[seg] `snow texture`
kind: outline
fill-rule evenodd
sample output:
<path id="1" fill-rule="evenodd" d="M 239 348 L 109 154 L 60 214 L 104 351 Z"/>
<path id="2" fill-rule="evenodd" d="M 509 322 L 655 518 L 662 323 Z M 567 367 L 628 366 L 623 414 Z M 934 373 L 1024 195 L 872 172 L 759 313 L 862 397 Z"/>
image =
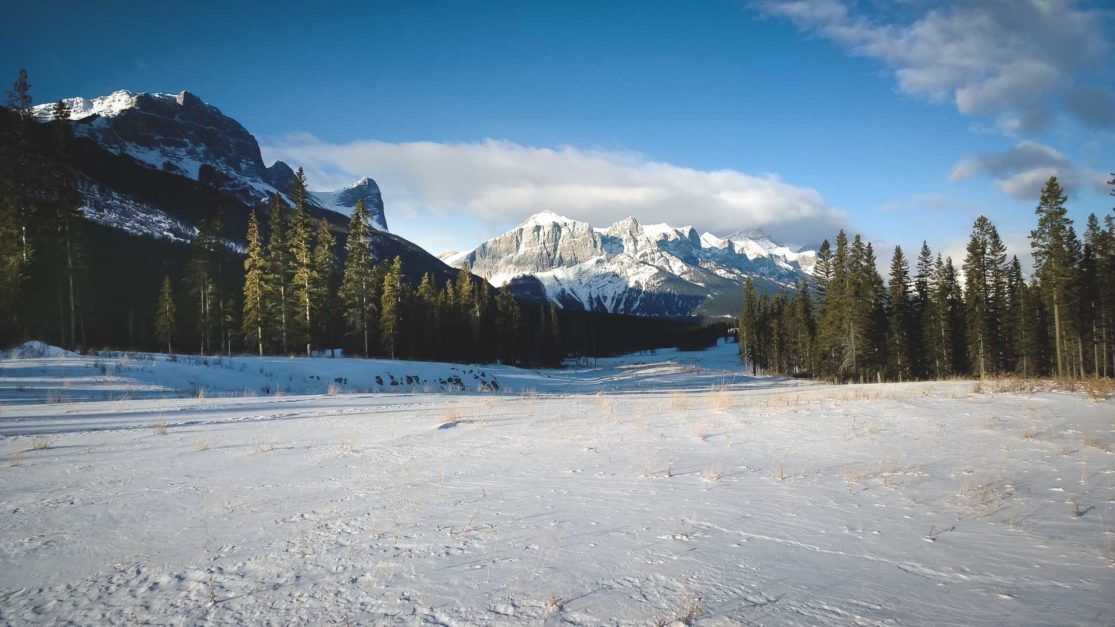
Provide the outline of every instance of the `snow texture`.
<path id="1" fill-rule="evenodd" d="M 980 394 L 972 381 L 839 387 L 741 375 L 732 344 L 701 352 L 630 356 L 552 370 L 330 359 L 182 358 L 138 353 L 77 357 L 35 345 L 0 360 L 0 564 L 0 623 L 311 624 L 684 624 L 1111 624 L 1115 617 L 1113 404 L 1066 393 Z M 372 373 L 435 378 L 471 372 L 463 392 L 425 392 L 420 384 L 376 387 Z M 500 391 L 476 392 L 481 380 L 501 383 Z M 321 393 L 339 376 L 337 396 Z"/>

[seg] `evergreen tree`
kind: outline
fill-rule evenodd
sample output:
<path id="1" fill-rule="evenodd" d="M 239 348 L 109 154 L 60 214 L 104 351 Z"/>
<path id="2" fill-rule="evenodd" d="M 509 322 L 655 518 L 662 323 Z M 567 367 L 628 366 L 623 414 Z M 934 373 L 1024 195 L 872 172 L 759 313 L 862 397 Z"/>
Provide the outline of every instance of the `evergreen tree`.
<path id="1" fill-rule="evenodd" d="M 758 374 L 760 365 L 760 316 L 759 303 L 752 278 L 748 277 L 745 283 L 744 292 L 743 309 L 739 323 L 738 333 L 740 354 L 745 366 L 749 365 L 753 376 Z"/>
<path id="2" fill-rule="evenodd" d="M 304 205 L 305 191 L 304 186 L 296 179 L 292 195 L 296 200 L 295 210 L 288 233 L 288 244 L 292 266 L 291 284 L 294 308 L 294 332 L 300 343 L 304 344 L 306 357 L 312 354 L 314 296 L 315 281 L 313 260 L 312 227 Z"/>
<path id="3" fill-rule="evenodd" d="M 172 341 L 176 327 L 175 315 L 176 309 L 172 289 L 172 285 L 169 276 L 165 276 L 160 291 L 156 310 L 155 327 L 155 335 L 160 344 L 166 343 L 167 353 L 172 353 Z"/>
<path id="4" fill-rule="evenodd" d="M 223 245 L 219 234 L 223 231 L 223 220 L 219 213 L 201 224 L 199 231 L 192 243 L 186 278 L 189 294 L 197 300 L 197 325 L 200 354 L 206 354 L 212 350 L 212 334 L 221 322 L 219 314 L 221 296 L 219 290 L 218 268 Z"/>
<path id="5" fill-rule="evenodd" d="M 293 289 L 292 290 L 293 265 L 287 233 L 288 229 L 282 202 L 278 194 L 274 194 L 270 209 L 270 233 L 267 247 L 268 271 L 265 283 L 267 287 L 267 318 L 273 326 L 270 330 L 273 342 L 283 355 L 289 353 L 294 310 Z"/>
<path id="6" fill-rule="evenodd" d="M 402 292 L 402 261 L 400 257 L 395 257 L 383 280 L 383 284 L 380 309 L 380 335 L 384 350 L 390 359 L 394 359 L 398 337 L 399 318 Z"/>
<path id="7" fill-rule="evenodd" d="M 420 332 L 422 340 L 421 357 L 429 358 L 440 353 L 442 346 L 441 336 L 442 332 L 440 317 L 440 307 L 437 289 L 432 277 L 429 273 L 424 273 L 417 290 L 416 299 L 421 308 L 421 328 Z M 501 333 L 500 338 L 504 337 Z"/>
<path id="8" fill-rule="evenodd" d="M 925 378 L 931 375 L 931 368 L 929 362 L 932 316 L 930 294 L 934 271 L 934 259 L 928 243 L 923 241 L 917 260 L 911 306 L 910 335 L 910 346 L 911 366 L 914 376 L 918 378 Z"/>
<path id="9" fill-rule="evenodd" d="M 268 325 L 266 300 L 268 292 L 267 275 L 268 267 L 256 212 L 254 210 L 250 213 L 247 237 L 247 255 L 244 262 L 245 276 L 243 291 L 242 331 L 249 346 L 254 344 L 259 355 L 263 356 L 265 341 L 264 330 Z"/>
<path id="10" fill-rule="evenodd" d="M 888 309 L 887 368 L 889 377 L 901 381 L 909 379 L 912 374 L 910 351 L 911 306 L 909 292 L 908 264 L 900 246 L 896 246 L 892 260 L 888 290 Z"/>
<path id="11" fill-rule="evenodd" d="M 368 215 L 364 200 L 360 199 L 356 204 L 349 226 L 346 244 L 346 257 L 342 283 L 340 291 L 343 309 L 342 317 L 350 334 L 359 339 L 363 357 L 369 357 L 378 301 L 379 283 L 373 279 L 373 263 L 369 235 Z"/>
<path id="12" fill-rule="evenodd" d="M 0 128 L 0 219 L 0 340 L 7 339 L 3 337 L 5 331 L 15 334 L 19 319 L 19 306 L 26 270 L 31 254 L 31 241 L 30 234 L 32 218 L 30 132 L 34 121 L 31 110 L 30 86 L 25 69 L 20 69 L 18 77 L 8 94 L 7 107 L 12 113 L 10 128 Z"/>
<path id="13" fill-rule="evenodd" d="M 1002 363 L 1002 353 L 1000 331 L 1005 307 L 1007 270 L 1005 249 L 995 228 L 985 216 L 979 216 L 975 222 L 967 248 L 964 266 L 966 288 L 964 292 L 966 330 L 968 343 L 966 351 L 973 371 L 982 378 L 991 372 L 998 371 Z"/>
<path id="14" fill-rule="evenodd" d="M 336 294 L 338 289 L 336 265 L 334 252 L 336 241 L 327 221 L 323 219 L 319 221 L 316 247 L 313 254 L 313 271 L 311 275 L 311 289 L 316 336 L 320 345 L 327 343 L 332 347 L 333 335 L 338 308 Z"/>
<path id="15" fill-rule="evenodd" d="M 1039 223 L 1030 236 L 1036 275 L 1045 304 L 1052 313 L 1053 321 L 1052 338 L 1057 376 L 1065 377 L 1069 370 L 1067 348 L 1068 343 L 1066 325 L 1069 317 L 1065 315 L 1070 299 L 1069 292 L 1073 277 L 1072 254 L 1070 239 L 1071 221 L 1068 217 L 1064 204 L 1067 199 L 1056 177 L 1050 177 L 1042 190 L 1038 206 L 1035 211 Z"/>
<path id="16" fill-rule="evenodd" d="M 822 243 L 817 253 L 817 258 L 813 273 L 815 288 L 815 295 L 818 301 L 824 300 L 827 295 L 828 289 L 833 277 L 833 255 L 829 241 L 826 238 Z"/>
<path id="17" fill-rule="evenodd" d="M 520 336 L 522 332 L 522 316 L 519 304 L 507 286 L 498 291 L 496 298 L 497 320 L 498 331 L 497 340 L 499 344 L 498 357 L 501 363 L 515 365 L 515 357 L 520 347 Z"/>

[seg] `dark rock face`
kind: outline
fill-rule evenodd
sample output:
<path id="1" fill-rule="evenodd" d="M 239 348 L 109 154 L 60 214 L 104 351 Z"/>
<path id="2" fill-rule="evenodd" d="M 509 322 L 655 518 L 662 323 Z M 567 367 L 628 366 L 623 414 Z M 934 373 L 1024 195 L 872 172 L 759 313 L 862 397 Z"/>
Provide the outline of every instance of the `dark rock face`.
<path id="1" fill-rule="evenodd" d="M 225 190 L 250 204 L 267 194 L 263 188 L 268 178 L 257 141 L 242 125 L 188 91 L 184 91 L 176 96 L 142 93 L 134 96 L 130 107 L 120 109 L 111 115 L 94 115 L 78 120 L 75 129 L 79 134 L 90 138 L 107 149 L 129 154 L 150 165 L 198 179 L 202 165 L 207 165 L 225 181 Z"/>

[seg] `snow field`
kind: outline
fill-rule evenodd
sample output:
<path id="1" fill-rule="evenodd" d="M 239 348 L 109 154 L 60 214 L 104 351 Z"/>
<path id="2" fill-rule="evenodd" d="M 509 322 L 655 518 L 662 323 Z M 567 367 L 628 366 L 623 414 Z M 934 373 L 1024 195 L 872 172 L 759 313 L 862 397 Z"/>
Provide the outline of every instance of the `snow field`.
<path id="1" fill-rule="evenodd" d="M 536 372 L 494 368 L 503 392 L 359 394 L 183 398 L 115 398 L 97 401 L 34 402 L 27 390 L 51 391 L 51 368 L 90 368 L 74 356 L 0 362 L 0 383 L 17 374 L 12 368 L 47 369 L 36 385 L 26 380 L 23 395 L 0 408 L 0 623 L 95 622 L 215 623 L 656 624 L 693 620 L 702 624 L 1106 624 L 1115 620 L 1115 403 L 1064 393 L 976 394 L 972 381 L 837 387 L 733 376 L 731 345 L 711 351 L 603 360 L 598 367 Z M 189 377 L 162 382 L 166 397 Z M 326 369 L 343 360 L 316 360 Z M 214 368 L 198 364 L 192 377 Z"/>

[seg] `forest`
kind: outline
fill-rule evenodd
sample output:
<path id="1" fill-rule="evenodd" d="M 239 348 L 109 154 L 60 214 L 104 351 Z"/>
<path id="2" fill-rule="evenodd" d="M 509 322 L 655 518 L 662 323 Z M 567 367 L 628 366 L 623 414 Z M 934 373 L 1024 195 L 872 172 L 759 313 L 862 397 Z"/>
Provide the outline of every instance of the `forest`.
<path id="1" fill-rule="evenodd" d="M 739 329 L 741 355 L 753 372 L 815 377 L 835 381 L 900 381 L 998 375 L 1081 378 L 1115 376 L 1115 329 L 1115 213 L 1101 219 L 1090 214 L 1081 239 L 1065 207 L 1067 197 L 1056 176 L 1045 181 L 1036 209 L 1036 225 L 1029 237 L 1035 267 L 1028 280 L 1017 256 L 1010 256 L 995 226 L 983 215 L 975 220 L 960 267 L 923 242 L 911 276 L 910 263 L 901 247 L 895 248 L 887 280 L 879 274 L 873 245 L 856 234 L 850 242 L 844 230 L 821 246 L 812 282 L 800 284 L 794 292 L 759 296 L 748 281 Z"/>

